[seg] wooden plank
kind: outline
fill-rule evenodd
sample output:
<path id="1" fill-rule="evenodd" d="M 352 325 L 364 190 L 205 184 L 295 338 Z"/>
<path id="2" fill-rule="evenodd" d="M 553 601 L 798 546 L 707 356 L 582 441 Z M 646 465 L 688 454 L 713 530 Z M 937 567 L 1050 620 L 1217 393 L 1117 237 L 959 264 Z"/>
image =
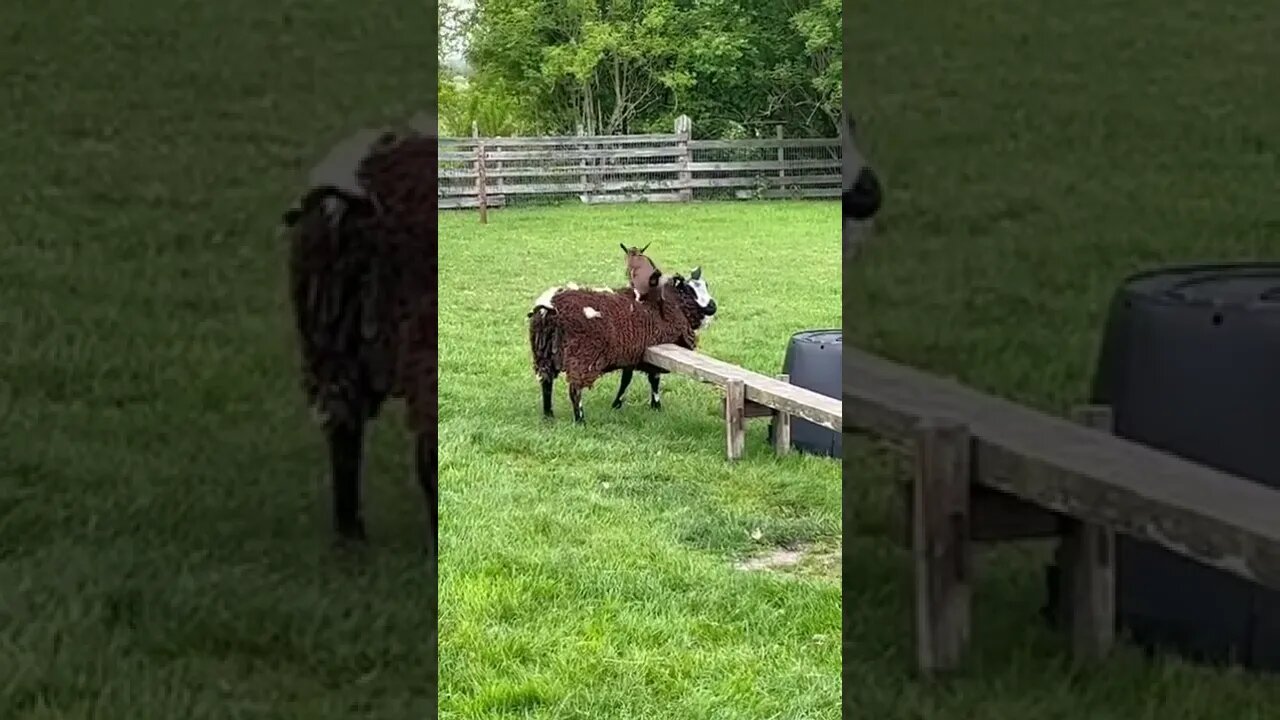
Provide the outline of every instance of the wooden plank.
<path id="1" fill-rule="evenodd" d="M 540 178 L 569 177 L 575 180 L 583 176 L 676 173 L 683 167 L 677 163 L 618 164 L 608 163 L 604 164 L 559 165 L 551 164 L 517 165 L 508 165 L 502 171 L 489 173 L 489 177 L 518 178 Z M 443 168 L 438 170 L 438 178 L 446 178 L 474 179 L 474 173 L 466 168 Z M 586 163 L 585 159 L 579 162 Z"/>
<path id="2" fill-rule="evenodd" d="M 790 415 L 783 411 L 777 411 L 774 418 L 773 431 L 774 452 L 780 456 L 789 454 L 792 448 L 791 437 L 791 426 Z M 788 374 L 780 374 L 778 378 L 779 382 L 790 384 Z"/>
<path id="3" fill-rule="evenodd" d="M 726 434 L 726 451 L 728 460 L 735 461 L 741 458 L 745 445 L 745 417 L 744 413 L 745 391 L 743 380 L 738 379 L 730 379 L 725 387 L 725 398 L 724 411 Z"/>
<path id="4" fill-rule="evenodd" d="M 488 173 L 489 178 L 529 178 L 550 179 L 563 177 L 578 181 L 583 176 L 620 175 L 676 174 L 683 168 L 677 163 L 659 163 L 655 164 L 597 165 L 558 165 L 506 166 Z M 689 187 L 776 187 L 780 185 L 824 185 L 841 182 L 841 175 L 828 173 L 805 175 L 788 174 L 783 178 L 762 174 L 722 177 L 695 177 L 688 181 Z M 474 181 L 474 169 L 468 168 L 442 168 L 438 170 L 438 179 Z"/>
<path id="5" fill-rule="evenodd" d="M 587 151 L 578 147 L 547 150 L 492 150 L 486 145 L 486 158 L 491 161 L 535 161 L 542 160 L 559 161 L 582 160 L 611 160 L 618 159 L 676 157 L 681 153 L 675 146 L 651 148 L 623 148 L 604 149 L 594 148 Z M 438 160 L 444 162 L 459 162 L 474 161 L 478 150 L 466 151 L 442 151 L 438 153 Z"/>
<path id="6" fill-rule="evenodd" d="M 1073 659 L 1080 663 L 1095 661 L 1109 654 L 1115 642 L 1116 617 L 1115 550 L 1115 533 L 1104 525 L 1070 519 L 1060 547 L 1059 559 L 1068 630 Z M 1081 425 L 1106 434 L 1114 431 L 1110 407 L 1086 406 L 1075 410 L 1072 417 Z"/>
<path id="7" fill-rule="evenodd" d="M 840 149 L 840 138 L 789 138 L 785 139 L 771 138 L 759 139 L 705 140 L 693 140 L 688 144 L 692 150 L 717 149 L 735 150 L 746 149 L 803 148 L 811 148 L 830 147 L 834 149 Z"/>
<path id="8" fill-rule="evenodd" d="M 833 187 L 827 188 L 779 189 L 767 189 L 759 191 L 741 190 L 735 192 L 735 197 L 742 199 L 799 199 L 834 198 L 841 197 L 842 189 L 839 185 L 840 180 L 839 176 L 832 176 L 829 182 L 834 183 Z"/>
<path id="9" fill-rule="evenodd" d="M 1280 590 L 1280 492 L 1208 467 L 1102 433 L 866 353 L 846 344 L 843 350 L 843 407 L 849 411 L 844 420 L 849 428 L 869 430 L 893 438 L 910 438 L 916 423 L 928 417 L 954 417 L 968 426 L 975 439 L 974 460 L 979 482 L 1049 509 L 1147 540 L 1208 565 Z"/>
<path id="10" fill-rule="evenodd" d="M 757 170 L 764 171 L 775 171 L 781 169 L 790 172 L 795 170 L 841 168 L 841 162 L 839 158 L 818 160 L 790 160 L 780 163 L 775 160 L 762 161 L 710 162 L 697 161 L 689 163 L 689 170 L 693 172 Z"/>
<path id="11" fill-rule="evenodd" d="M 468 197 L 438 197 L 438 209 L 470 209 L 478 207 L 478 199 L 474 196 Z M 505 197 L 501 196 L 487 196 L 487 205 L 491 208 L 505 206 Z"/>
<path id="12" fill-rule="evenodd" d="M 590 195 L 584 202 L 591 204 L 630 203 L 645 202 L 659 203 L 670 202 L 679 202 L 683 199 L 676 193 L 628 193 L 624 194 Z"/>
<path id="13" fill-rule="evenodd" d="M 625 148 L 581 150 L 576 149 L 554 150 L 487 151 L 486 155 L 489 160 L 561 160 L 634 158 L 677 157 L 681 155 L 681 149 L 675 146 L 655 148 Z"/>
<path id="14" fill-rule="evenodd" d="M 811 391 L 672 344 L 649 347 L 644 354 L 644 361 L 670 372 L 677 372 L 724 388 L 731 379 L 743 380 L 747 399 L 786 412 L 793 416 L 836 431 L 840 431 L 842 408 L 840 400 Z"/>
<path id="15" fill-rule="evenodd" d="M 604 135 L 513 136 L 503 136 L 480 138 L 443 137 L 438 140 L 439 147 L 453 147 L 474 148 L 480 139 L 489 145 L 499 145 L 504 147 L 562 145 L 570 146 L 585 143 L 608 145 L 646 144 L 677 141 L 677 136 L 667 133 L 660 134 Z"/>
<path id="16" fill-rule="evenodd" d="M 912 489 L 912 555 L 914 562 L 914 635 L 918 670 L 927 675 L 956 669 L 968 644 L 971 622 L 970 544 L 968 534 L 971 471 L 970 434 L 957 422 L 930 419 L 922 422 L 915 432 L 916 450 L 915 480 Z"/>
<path id="17" fill-rule="evenodd" d="M 486 176 L 491 179 L 518 177 L 536 177 L 545 179 L 566 178 L 565 182 L 513 184 L 503 184 L 504 192 L 516 192 L 528 194 L 537 194 L 559 192 L 580 192 L 599 187 L 606 187 L 613 183 L 645 183 L 654 188 L 682 189 L 686 186 L 693 188 L 764 188 L 767 195 L 770 188 L 780 184 L 793 185 L 832 185 L 832 189 L 839 191 L 840 176 L 834 175 L 792 176 L 781 178 L 761 175 L 757 176 L 722 178 L 693 178 L 687 181 L 675 179 L 638 179 L 588 182 L 584 184 L 579 178 L 584 175 L 627 175 L 637 172 L 637 166 L 594 172 L 589 167 L 585 173 L 577 169 L 572 173 L 514 172 L 510 170 L 486 172 Z M 463 190 L 474 193 L 475 172 L 471 169 L 465 173 L 440 174 L 439 179 L 456 180 L 469 180 L 471 185 L 441 184 L 441 194 L 464 194 Z M 790 190 L 777 191 L 786 196 L 790 196 Z M 663 170 L 660 172 L 669 173 L 674 170 Z"/>

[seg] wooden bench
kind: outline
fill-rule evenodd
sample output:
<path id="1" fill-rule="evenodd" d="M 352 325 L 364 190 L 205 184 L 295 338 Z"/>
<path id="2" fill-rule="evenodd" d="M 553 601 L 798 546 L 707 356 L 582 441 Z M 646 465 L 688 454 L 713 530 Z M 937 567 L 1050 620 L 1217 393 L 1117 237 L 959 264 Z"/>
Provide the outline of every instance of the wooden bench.
<path id="1" fill-rule="evenodd" d="M 689 376 L 725 389 L 724 411 L 726 430 L 726 453 L 729 460 L 737 460 L 742 456 L 745 442 L 745 419 L 755 417 L 776 417 L 774 440 L 775 453 L 784 454 L 790 450 L 790 419 L 797 417 L 837 432 L 841 431 L 842 406 L 840 400 L 789 384 L 785 375 L 774 378 L 671 344 L 649 347 L 644 354 L 644 362 L 666 371 Z"/>
<path id="2" fill-rule="evenodd" d="M 879 358 L 847 345 L 843 348 L 843 394 L 846 434 L 865 431 L 913 443 L 916 463 L 910 495 L 910 536 L 915 568 L 915 637 L 917 666 L 926 673 L 955 668 L 970 638 L 971 544 L 1053 536 L 1061 537 L 1064 613 L 1074 655 L 1081 660 L 1105 655 L 1115 640 L 1114 532 L 1121 532 L 1162 546 L 1194 560 L 1280 590 L 1280 491 L 1110 435 L 1106 408 L 1086 408 L 1072 422 L 970 389 L 957 383 Z"/>

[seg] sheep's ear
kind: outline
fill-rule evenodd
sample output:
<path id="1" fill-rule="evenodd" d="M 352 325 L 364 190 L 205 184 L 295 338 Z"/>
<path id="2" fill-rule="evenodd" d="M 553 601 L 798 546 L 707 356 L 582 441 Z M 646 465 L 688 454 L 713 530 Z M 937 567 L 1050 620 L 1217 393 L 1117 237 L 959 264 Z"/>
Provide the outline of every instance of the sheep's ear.
<path id="1" fill-rule="evenodd" d="M 700 266 L 696 266 L 692 271 L 690 276 L 691 280 L 696 280 L 700 279 L 702 270 Z"/>

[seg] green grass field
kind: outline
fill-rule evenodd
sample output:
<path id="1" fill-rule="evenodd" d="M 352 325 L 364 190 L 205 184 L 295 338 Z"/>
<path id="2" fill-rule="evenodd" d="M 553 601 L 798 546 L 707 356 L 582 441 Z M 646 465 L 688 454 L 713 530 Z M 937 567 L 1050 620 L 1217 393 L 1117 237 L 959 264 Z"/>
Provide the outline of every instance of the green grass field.
<path id="1" fill-rule="evenodd" d="M 624 285 L 621 243 L 644 245 L 664 270 L 686 274 L 700 264 L 721 310 L 700 341 L 700 350 L 764 373 L 777 373 L 791 332 L 839 325 L 838 210 L 834 203 L 726 203 L 691 206 L 572 207 L 497 211 L 483 227 L 472 212 L 441 214 L 441 645 L 442 708 L 459 717 L 610 718 L 835 718 L 839 699 L 839 463 L 827 458 L 774 456 L 766 443 L 766 420 L 749 425 L 747 455 L 736 467 L 726 463 L 718 392 L 684 377 L 665 377 L 662 411 L 651 411 L 644 376 L 636 377 L 622 410 L 609 408 L 620 376 L 608 375 L 585 395 L 586 426 L 573 426 L 564 378 L 555 387 L 556 420 L 542 420 L 539 385 L 532 373 L 526 315 L 542 289 L 572 281 L 588 285 Z M 804 548 L 807 561 L 787 571 L 743 571 L 734 564 L 782 546 Z"/>
<path id="2" fill-rule="evenodd" d="M 301 402 L 284 290 L 284 248 L 274 229 L 309 165 L 327 145 L 362 125 L 399 121 L 428 106 L 430 5 L 131 1 L 96 5 L 66 2 L 7 4 L 0 27 L 0 263 L 0 719 L 381 718 L 420 720 L 430 710 L 427 597 L 433 589 L 423 568 L 421 493 L 410 480 L 407 443 L 395 411 L 378 428 L 368 491 L 372 547 L 363 561 L 337 555 L 330 549 L 322 446 Z"/>
<path id="3" fill-rule="evenodd" d="M 1280 250 L 1280 210 L 1275 201 L 1280 163 L 1280 108 L 1277 104 L 1280 14 L 1247 2 L 1020 3 L 984 0 L 965 3 L 874 3 L 861 6 L 848 61 L 858 84 L 849 90 L 865 151 L 879 167 L 890 195 L 878 238 L 845 275 L 844 312 L 852 343 L 1031 405 L 1060 413 L 1086 396 L 1108 296 L 1127 273 L 1163 263 L 1276 257 Z M 845 479 L 846 524 L 845 597 L 852 627 L 843 684 L 850 718 L 947 720 L 1049 718 L 1104 720 L 1276 717 L 1280 689 L 1276 678 L 1194 667 L 1166 658 L 1151 663 L 1129 648 L 1103 664 L 1072 673 L 1059 640 L 1037 621 L 1043 594 L 1035 550 L 1004 550 L 984 557 L 975 601 L 974 652 L 957 680 L 938 689 L 911 680 L 906 554 L 886 538 L 891 511 L 890 478 L 902 464 L 874 447 L 862 446 Z"/>

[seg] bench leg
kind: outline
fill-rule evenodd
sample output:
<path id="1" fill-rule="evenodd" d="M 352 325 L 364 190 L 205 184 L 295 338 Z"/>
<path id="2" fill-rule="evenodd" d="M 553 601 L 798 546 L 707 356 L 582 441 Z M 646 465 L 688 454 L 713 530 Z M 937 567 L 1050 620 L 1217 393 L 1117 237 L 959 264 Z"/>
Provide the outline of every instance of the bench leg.
<path id="1" fill-rule="evenodd" d="M 969 643 L 971 623 L 971 553 L 969 537 L 970 459 L 970 436 L 966 427 L 953 423 L 921 423 L 916 434 L 916 471 L 911 493 L 912 517 L 912 552 L 914 564 L 914 635 L 918 670 L 926 675 L 956 669 Z"/>
<path id="2" fill-rule="evenodd" d="M 736 461 L 742 457 L 745 443 L 745 389 L 742 380 L 729 380 L 726 386 L 724 410 L 725 414 L 727 460 Z"/>
<path id="3" fill-rule="evenodd" d="M 774 416 L 774 449 L 776 454 L 780 456 L 788 454 L 791 449 L 791 415 L 778 409 Z M 778 379 L 785 383 L 789 383 L 789 374 L 779 374 Z"/>
<path id="4" fill-rule="evenodd" d="M 1115 641 L 1115 534 L 1109 528 L 1073 519 L 1068 521 L 1058 553 L 1062 576 L 1064 606 L 1073 659 L 1081 663 L 1100 659 L 1109 653 Z M 1109 407 L 1087 406 L 1075 410 L 1073 415 L 1075 422 L 1106 432 L 1112 432 L 1113 422 Z"/>

